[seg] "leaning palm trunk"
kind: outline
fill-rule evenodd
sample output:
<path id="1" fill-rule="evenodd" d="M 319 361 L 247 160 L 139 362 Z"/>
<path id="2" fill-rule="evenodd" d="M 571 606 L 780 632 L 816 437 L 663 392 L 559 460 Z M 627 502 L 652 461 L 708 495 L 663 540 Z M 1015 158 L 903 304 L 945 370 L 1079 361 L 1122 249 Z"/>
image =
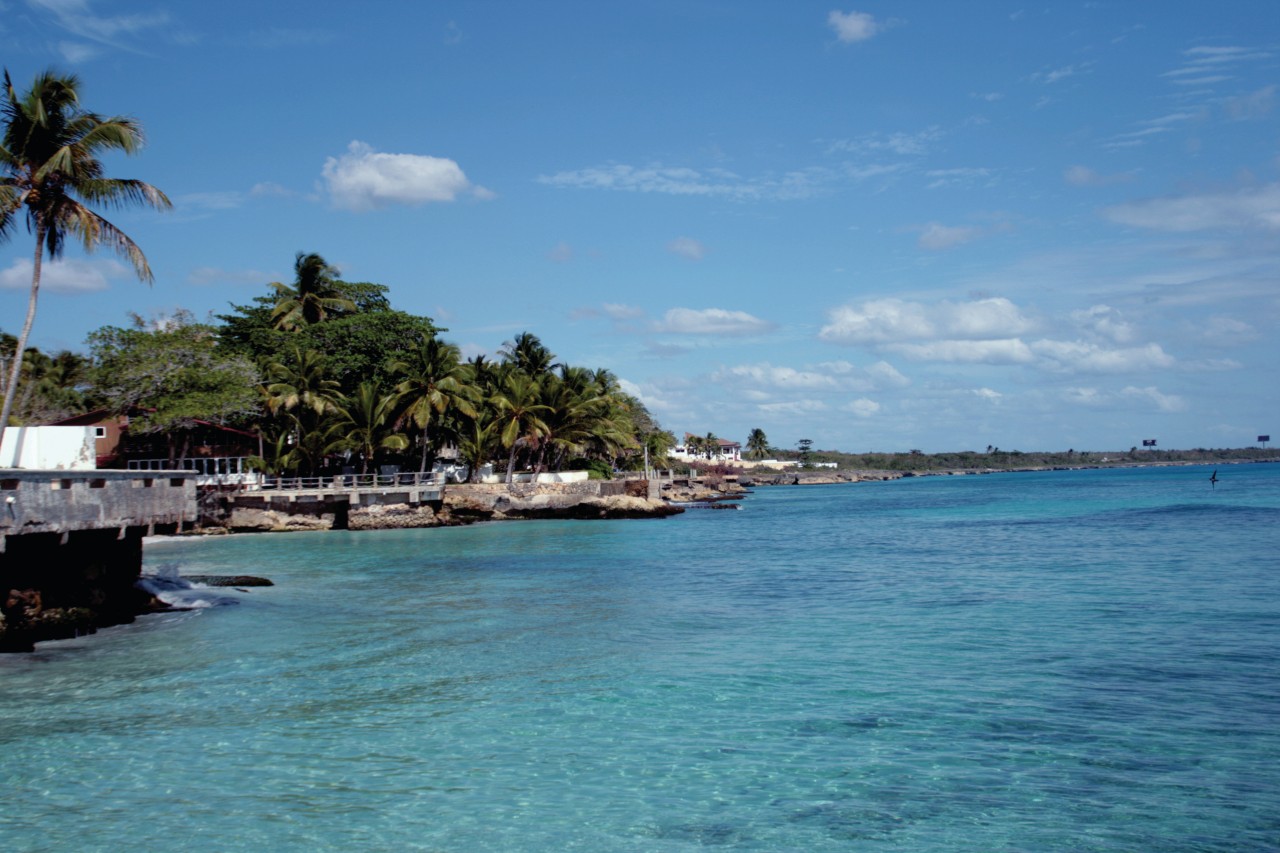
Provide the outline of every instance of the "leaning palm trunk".
<path id="1" fill-rule="evenodd" d="M 3 407 L 0 411 L 0 446 L 2 448 L 5 430 L 8 425 L 16 397 L 26 345 L 30 335 L 36 313 L 42 266 L 42 261 L 46 229 L 41 223 L 36 230 L 36 248 L 33 264 L 33 277 L 25 320 L 16 345 L 7 385 L 5 389 Z"/>

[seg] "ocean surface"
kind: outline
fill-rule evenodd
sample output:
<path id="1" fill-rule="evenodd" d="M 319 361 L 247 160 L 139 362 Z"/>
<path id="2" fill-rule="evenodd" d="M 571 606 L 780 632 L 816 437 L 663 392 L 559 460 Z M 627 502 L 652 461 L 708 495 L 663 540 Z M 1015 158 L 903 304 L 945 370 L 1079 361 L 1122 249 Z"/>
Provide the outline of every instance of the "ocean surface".
<path id="1" fill-rule="evenodd" d="M 0 842 L 10 850 L 852 851 L 1259 851 L 1280 849 L 1280 465 L 1221 466 L 1216 489 L 1202 467 L 1012 474 L 757 490 L 735 511 L 694 510 L 663 521 L 515 522 L 436 530 L 305 533 L 148 542 L 148 572 L 265 574 L 274 588 L 205 591 L 210 608 L 148 617 L 77 640 L 42 644 L 35 654 L 0 656 Z"/>

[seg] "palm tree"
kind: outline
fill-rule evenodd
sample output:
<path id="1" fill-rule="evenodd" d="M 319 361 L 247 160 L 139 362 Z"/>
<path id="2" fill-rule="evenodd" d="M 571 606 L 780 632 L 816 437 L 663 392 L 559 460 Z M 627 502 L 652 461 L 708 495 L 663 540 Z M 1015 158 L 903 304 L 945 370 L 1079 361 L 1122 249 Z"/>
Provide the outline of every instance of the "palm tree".
<path id="1" fill-rule="evenodd" d="M 429 339 L 407 360 L 396 361 L 391 366 L 392 373 L 405 375 L 405 379 L 395 387 L 404 408 L 402 417 L 411 419 L 422 432 L 422 451 L 420 463 L 420 473 L 426 472 L 428 453 L 431 443 L 430 427 L 433 414 L 443 420 L 452 409 L 474 417 L 475 411 L 470 399 L 472 387 L 467 380 L 470 372 L 462 362 L 459 347 L 434 337 Z"/>
<path id="2" fill-rule="evenodd" d="M 299 408 L 316 416 L 322 416 L 335 410 L 340 394 L 340 383 L 327 377 L 324 356 L 316 350 L 304 350 L 294 345 L 289 354 L 291 358 L 288 362 L 270 362 L 266 367 L 266 372 L 271 381 L 265 387 L 267 409 L 271 412 L 290 411 Z"/>
<path id="3" fill-rule="evenodd" d="M 535 440 L 544 434 L 547 428 L 541 417 L 549 408 L 539 401 L 539 387 L 537 382 L 522 371 L 516 370 L 505 376 L 500 387 L 491 399 L 501 426 L 500 438 L 502 446 L 510 449 L 506 480 L 508 487 L 514 480 L 515 458 L 520 440 Z"/>
<path id="4" fill-rule="evenodd" d="M 360 453 L 362 461 L 361 474 L 368 473 L 368 468 L 379 450 L 405 450 L 409 445 L 407 437 L 395 430 L 395 406 L 398 398 L 393 394 L 382 395 L 376 384 L 366 380 L 360 384 L 346 406 L 340 410 L 340 424 L 346 445 Z"/>
<path id="5" fill-rule="evenodd" d="M 485 406 L 476 407 L 474 416 L 463 418 L 457 436 L 459 453 L 468 466 L 468 482 L 474 483 L 478 481 L 480 469 L 489 459 L 497 444 L 497 422 L 492 411 Z"/>
<path id="6" fill-rule="evenodd" d="M 557 357 L 546 348 L 537 336 L 529 332 L 522 332 L 511 341 L 505 342 L 500 350 L 503 360 L 521 370 L 534 379 L 538 379 L 560 366 L 553 361 Z"/>
<path id="7" fill-rule="evenodd" d="M 356 307 L 353 301 L 345 297 L 335 286 L 337 271 L 326 262 L 319 254 L 298 252 L 295 259 L 295 284 L 291 286 L 278 282 L 269 283 L 279 297 L 271 316 L 276 328 L 288 331 L 296 331 L 304 327 L 324 321 L 331 312 L 355 311 Z"/>
<path id="8" fill-rule="evenodd" d="M 746 446 L 750 457 L 757 460 L 765 458 L 769 452 L 769 446 L 767 437 L 763 430 L 754 427 L 748 435 Z"/>
<path id="9" fill-rule="evenodd" d="M 88 207 L 88 203 L 115 206 L 141 204 L 164 210 L 172 205 L 162 191 L 137 179 L 106 178 L 99 155 L 116 150 L 130 155 L 142 149 L 144 138 L 140 124 L 127 117 L 104 118 L 79 107 L 79 79 L 74 75 L 59 75 L 50 70 L 37 75 L 29 91 L 19 97 L 6 70 L 4 74 L 3 139 L 0 143 L 0 238 L 8 236 L 20 211 L 24 211 L 28 230 L 35 235 L 32 281 L 24 324 L 17 340 L 0 416 L 0 444 L 12 411 L 24 351 L 35 320 L 44 254 L 52 260 L 61 256 L 68 236 L 78 238 L 87 252 L 105 244 L 133 264 L 137 276 L 148 284 L 154 279 L 142 249 L 113 224 Z"/>

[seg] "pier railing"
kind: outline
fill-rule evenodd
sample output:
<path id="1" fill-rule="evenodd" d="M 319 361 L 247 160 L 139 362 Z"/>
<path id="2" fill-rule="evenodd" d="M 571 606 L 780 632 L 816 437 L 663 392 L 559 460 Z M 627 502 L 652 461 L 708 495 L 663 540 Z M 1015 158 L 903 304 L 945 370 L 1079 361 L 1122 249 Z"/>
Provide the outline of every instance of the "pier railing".
<path id="1" fill-rule="evenodd" d="M 266 476 L 262 478 L 259 488 L 263 490 L 341 491 L 346 490 L 406 487 L 439 486 L 444 482 L 442 476 L 433 472 L 399 472 L 387 474 L 343 474 L 324 477 L 274 477 Z"/>

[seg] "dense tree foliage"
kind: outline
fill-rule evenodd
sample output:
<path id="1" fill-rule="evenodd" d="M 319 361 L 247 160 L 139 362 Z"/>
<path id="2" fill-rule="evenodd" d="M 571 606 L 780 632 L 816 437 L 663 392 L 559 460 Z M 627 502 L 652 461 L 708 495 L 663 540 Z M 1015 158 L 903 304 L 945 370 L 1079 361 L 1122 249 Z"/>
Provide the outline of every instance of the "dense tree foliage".
<path id="1" fill-rule="evenodd" d="M 241 355 L 218 350 L 215 327 L 194 322 L 190 314 L 181 311 L 173 317 L 151 325 L 135 315 L 132 328 L 104 327 L 91 334 L 89 340 L 93 363 L 92 382 L 94 393 L 110 410 L 129 415 L 131 434 L 161 434 L 168 439 L 170 461 L 185 455 L 178 443 L 197 424 L 229 425 L 255 415 L 261 408 L 259 372 L 253 362 Z"/>
<path id="2" fill-rule="evenodd" d="M 563 363 L 532 332 L 523 332 L 501 346 L 496 361 L 480 354 L 466 361 L 457 346 L 442 339 L 433 320 L 394 309 L 384 285 L 342 282 L 319 255 L 298 255 L 294 285 L 269 284 L 269 292 L 202 324 L 186 312 L 151 323 L 135 316 L 131 327 L 103 327 L 89 336 L 90 356 L 29 354 L 16 412 L 24 422 L 83 411 L 92 404 L 130 417 L 130 434 L 160 437 L 171 460 L 183 458 L 194 425 L 223 427 L 261 447 L 258 465 L 272 473 L 305 476 L 373 470 L 386 465 L 425 472 L 443 452 L 467 464 L 473 478 L 490 463 L 512 481 L 517 471 L 641 469 L 645 461 L 661 465 L 676 442 L 611 372 Z M 0 359 L 12 358 L 15 339 L 0 333 Z M 308 295 L 325 300 L 306 310 Z"/>

